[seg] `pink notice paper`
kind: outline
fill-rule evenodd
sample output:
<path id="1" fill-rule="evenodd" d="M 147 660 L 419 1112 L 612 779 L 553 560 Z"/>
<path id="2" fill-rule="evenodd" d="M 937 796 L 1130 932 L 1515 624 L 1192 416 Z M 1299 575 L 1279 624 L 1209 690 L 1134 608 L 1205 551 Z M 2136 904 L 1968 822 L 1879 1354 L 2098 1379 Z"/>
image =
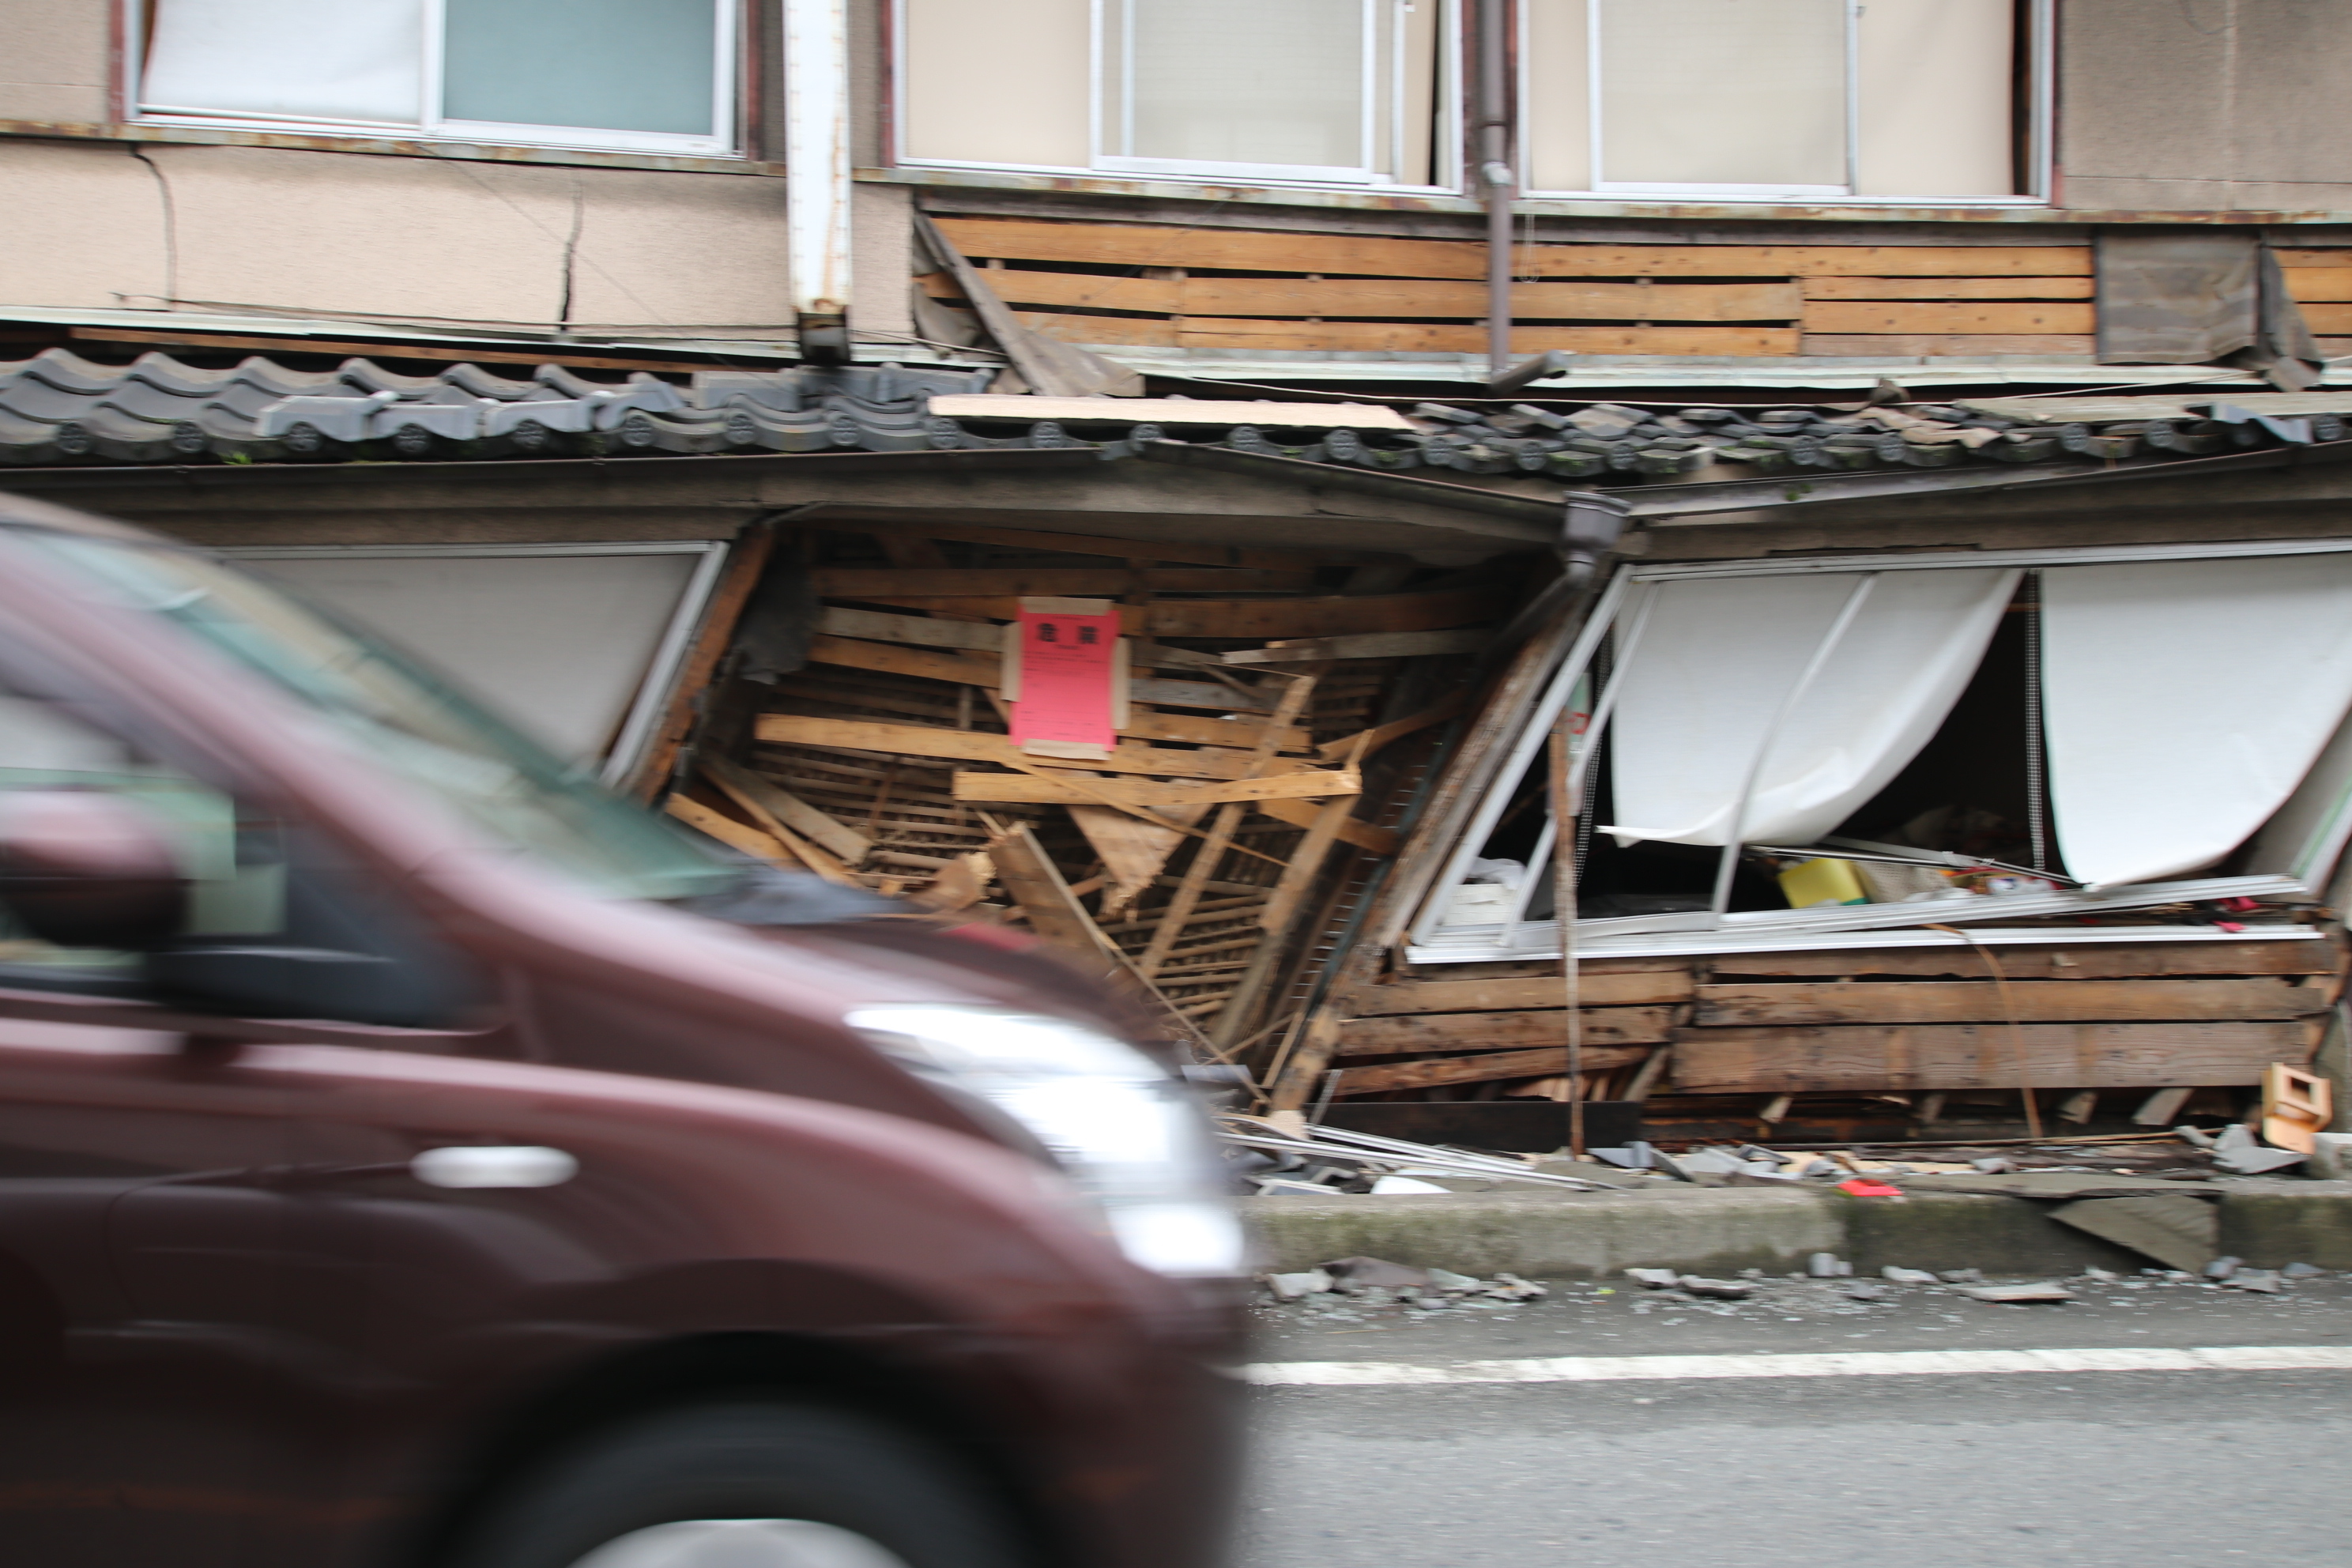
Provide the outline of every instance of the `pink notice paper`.
<path id="1" fill-rule="evenodd" d="M 1020 653 L 1018 699 L 1012 703 L 1011 739 L 1014 744 L 1039 742 L 1112 747 L 1117 740 L 1113 721 L 1114 649 L 1121 628 L 1118 614 L 1075 615 L 1024 610 L 1017 622 Z"/>

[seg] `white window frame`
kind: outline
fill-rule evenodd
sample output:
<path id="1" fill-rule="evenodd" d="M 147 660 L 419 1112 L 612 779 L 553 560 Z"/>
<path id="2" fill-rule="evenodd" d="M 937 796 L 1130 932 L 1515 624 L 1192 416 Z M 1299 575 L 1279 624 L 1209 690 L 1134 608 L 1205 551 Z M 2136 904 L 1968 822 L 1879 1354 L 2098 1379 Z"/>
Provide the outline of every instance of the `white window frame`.
<path id="1" fill-rule="evenodd" d="M 149 109 L 142 106 L 147 16 L 154 0 L 124 0 L 123 99 L 130 120 L 137 123 L 296 134 L 510 145 L 720 158 L 742 157 L 740 139 L 745 67 L 742 48 L 744 0 L 711 0 L 715 12 L 713 73 L 713 132 L 709 135 L 454 120 L 440 115 L 446 0 L 419 0 L 425 22 L 418 118 L 413 121 L 382 121 L 239 114 L 197 110 Z"/>
<path id="2" fill-rule="evenodd" d="M 2021 47 L 2027 50 L 2027 191 L 2000 195 L 1855 195 L 1860 154 L 1857 26 L 1865 0 L 1846 0 L 1845 124 L 1846 128 L 1846 182 L 1842 185 L 1595 182 L 1581 190 L 1529 189 L 1523 194 L 1529 200 L 1656 198 L 1663 201 L 1821 205 L 2000 207 L 2046 205 L 2054 184 L 2052 126 L 2054 103 L 2054 0 L 2027 0 Z M 1587 6 L 1586 81 L 1590 167 L 1596 173 L 1605 168 L 1601 17 L 1599 0 L 1589 0 Z M 1523 126 L 1539 89 L 1533 75 L 1529 8 L 1521 5 L 1518 17 L 1518 94 Z"/>
<path id="3" fill-rule="evenodd" d="M 1972 569 L 2352 553 L 2352 538 L 2257 542 L 2006 550 L 1895 556 L 1833 556 L 1630 566 L 1613 575 L 1424 899 L 1409 932 L 1404 956 L 1416 964 L 1560 958 L 1559 924 L 1524 919 L 1555 834 L 1547 825 L 1510 920 L 1488 924 L 1448 926 L 1441 923 L 1473 859 L 1478 858 L 1607 636 L 1631 608 L 1616 672 L 1596 695 L 1589 721 L 1573 752 L 1568 796 L 1578 799 L 1585 767 L 1606 731 L 1623 669 L 1633 662 L 1650 596 L 1632 602 L 1646 585 L 1698 579 L 1820 574 L 1864 575 L 1896 571 Z M 1937 934 L 1906 929 L 1929 924 L 2119 910 L 2236 897 L 2294 900 L 2316 898 L 2352 836 L 2352 783 L 2301 847 L 2289 872 L 2204 878 L 1999 896 L 1996 900 L 1725 912 L 1718 910 L 1577 921 L 1576 947 L 1580 957 L 1656 955 L 1798 947 L 1886 945 L 1890 939 L 1919 942 Z M 2156 940 L 2160 931 L 2186 940 L 2180 927 L 2030 929 L 2004 932 L 2006 942 L 2069 943 L 2088 940 Z M 1723 849 L 1727 866 L 1741 850 L 1737 841 Z"/>
<path id="4" fill-rule="evenodd" d="M 1433 184 L 1403 182 L 1372 169 L 1380 153 L 1377 51 L 1367 51 L 1364 71 L 1365 107 L 1360 168 L 1253 163 L 1136 158 L 1105 151 L 1105 74 L 1109 68 L 1104 12 L 1110 5 L 1130 6 L 1132 0 L 1089 0 L 1088 162 L 1083 166 L 919 157 L 901 153 L 894 160 L 899 166 L 1038 174 L 1121 175 L 1150 181 L 1453 194 L 1462 187 L 1460 0 L 1419 0 L 1439 5 L 1434 41 L 1438 86 L 1433 109 Z M 893 143 L 903 150 L 908 139 L 906 121 L 908 107 L 907 0 L 893 0 Z M 1392 45 L 1390 53 L 1388 161 L 1391 169 L 1402 166 L 1404 142 L 1405 49 Z M 1405 0 L 1361 0 L 1368 29 L 1382 6 L 1391 10 L 1391 38 L 1402 39 Z M 1121 107 L 1131 118 L 1133 95 L 1131 82 L 1122 84 Z"/>

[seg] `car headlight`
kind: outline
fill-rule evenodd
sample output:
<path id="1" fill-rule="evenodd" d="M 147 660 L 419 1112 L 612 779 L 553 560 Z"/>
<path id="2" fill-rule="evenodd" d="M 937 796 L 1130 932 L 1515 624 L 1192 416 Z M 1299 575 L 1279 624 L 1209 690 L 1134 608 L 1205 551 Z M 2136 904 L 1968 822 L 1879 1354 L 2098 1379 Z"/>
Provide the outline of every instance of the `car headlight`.
<path id="1" fill-rule="evenodd" d="M 928 1079 L 976 1096 L 1019 1124 L 1043 1145 L 1076 1185 L 1098 1206 L 1116 1244 L 1135 1263 L 1169 1275 L 1223 1275 L 1241 1272 L 1245 1248 L 1238 1221 L 1225 1199 L 1212 1134 L 1181 1085 L 1143 1054 L 1105 1033 L 1057 1017 L 941 1005 L 857 1008 L 845 1020 L 885 1053 Z"/>

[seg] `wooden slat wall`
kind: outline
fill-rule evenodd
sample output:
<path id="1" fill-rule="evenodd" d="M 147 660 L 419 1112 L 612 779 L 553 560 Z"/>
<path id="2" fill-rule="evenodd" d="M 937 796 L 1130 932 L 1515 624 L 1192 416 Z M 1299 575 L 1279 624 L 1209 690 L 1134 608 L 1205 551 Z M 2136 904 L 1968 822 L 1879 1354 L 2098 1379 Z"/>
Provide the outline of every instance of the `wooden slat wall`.
<path id="1" fill-rule="evenodd" d="M 2332 357 L 2352 353 L 2352 249 L 2282 248 L 2277 251 L 2288 288 L 2324 353 Z"/>
<path id="2" fill-rule="evenodd" d="M 1516 258 L 1514 350 L 1625 354 L 1769 356 L 2091 353 L 2093 262 L 2088 246 L 1593 245 L 1524 246 Z M 940 224 L 1028 325 L 1067 341 L 1115 345 L 1321 351 L 1480 352 L 1485 346 L 1484 246 L 1471 242 L 1018 219 L 941 217 Z M 941 300 L 957 298 L 942 274 L 924 282 Z"/>
<path id="3" fill-rule="evenodd" d="M 1661 1045 L 1671 1053 L 1664 1072 L 1654 1076 L 1653 1120 L 1673 1121 L 1675 1098 L 2014 1090 L 2023 1075 L 2038 1091 L 2252 1087 L 2271 1062 L 2305 1063 L 2344 985 L 2344 949 L 2337 940 L 2003 948 L 2006 995 L 1972 949 L 1771 952 L 1710 958 L 1588 961 L 1579 985 L 1591 1099 L 1623 1090 L 1633 1063 Z M 1563 981 L 1551 963 L 1435 967 L 1339 996 L 1339 1095 L 1523 1090 L 1564 1071 Z"/>

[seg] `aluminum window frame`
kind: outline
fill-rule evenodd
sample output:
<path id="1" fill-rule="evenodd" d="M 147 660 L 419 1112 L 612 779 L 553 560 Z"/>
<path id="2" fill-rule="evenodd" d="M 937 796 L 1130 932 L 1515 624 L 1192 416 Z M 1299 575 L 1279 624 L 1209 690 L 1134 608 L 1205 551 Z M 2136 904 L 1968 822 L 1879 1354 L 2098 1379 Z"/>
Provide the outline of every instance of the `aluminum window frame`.
<path id="1" fill-rule="evenodd" d="M 1530 201 L 1654 199 L 1675 202 L 1885 207 L 2011 207 L 2048 205 L 2054 189 L 2054 0 L 2025 0 L 2016 47 L 2026 51 L 2026 116 L 2023 192 L 1992 195 L 1863 195 L 1855 194 L 1861 152 L 1858 23 L 1866 0 L 1846 0 L 1845 70 L 1846 183 L 1843 186 L 1717 183 L 1625 183 L 1593 179 L 1585 188 L 1528 188 L 1521 195 Z M 1590 173 L 1597 176 L 1604 167 L 1601 0 L 1586 0 L 1586 108 Z M 1528 7 L 1522 5 L 1517 20 L 1518 140 L 1527 141 L 1528 107 L 1537 101 Z"/>
<path id="2" fill-rule="evenodd" d="M 1405 957 L 1414 964 L 1555 959 L 1562 956 L 1558 921 L 1526 921 L 1525 888 L 1509 921 L 1445 927 L 1442 920 L 1472 859 L 1479 858 L 1580 680 L 1589 674 L 1603 639 L 1633 612 L 1628 644 L 1592 698 L 1591 718 L 1570 752 L 1569 799 L 1578 799 L 1591 756 L 1596 755 L 1655 595 L 1643 590 L 1676 581 L 1818 574 L 1853 575 L 1860 586 L 1889 572 L 2000 568 L 2352 553 L 2352 538 L 2263 542 L 1946 552 L 1903 556 L 1827 556 L 1625 566 L 1612 575 L 1545 693 L 1534 708 L 1407 930 Z M 2352 837 L 2352 783 L 2301 845 L 2291 871 L 2200 878 L 2000 896 L 1997 904 L 1885 904 L 1749 911 L 1727 910 L 1727 875 L 1743 848 L 1736 830 L 1725 847 L 1708 910 L 1578 921 L 1576 949 L 1580 956 L 1723 952 L 1815 945 L 1828 934 L 1903 931 L 1935 922 L 2032 918 L 2235 898 L 2316 898 Z M 2017 932 L 2013 941 L 2079 941 L 2079 930 Z M 1833 623 L 1815 650 L 1814 667 L 1832 653 L 1843 626 Z M 1811 665 L 1782 704 L 1783 718 L 1814 669 Z M 1547 873 L 1539 856 L 1528 865 L 1528 888 Z M 1744 819 L 1755 782 L 1750 776 L 1736 813 Z M 2307 787 L 2327 755 L 2324 752 L 2296 787 Z M 1777 720 L 1762 741 L 1755 773 L 1778 729 Z"/>
<path id="3" fill-rule="evenodd" d="M 745 11 L 749 0 L 709 0 L 715 15 L 712 80 L 713 130 L 709 135 L 458 120 L 436 113 L 442 92 L 446 0 L 418 0 L 424 19 L 418 112 L 415 121 L 373 121 L 278 115 L 251 115 L 198 109 L 150 108 L 142 102 L 149 16 L 157 0 L 123 0 L 122 89 L 124 116 L 131 123 L 205 129 L 289 133 L 307 136 L 500 145 L 730 159 L 745 158 L 746 97 L 752 76 L 744 44 L 752 35 Z"/>
<path id="4" fill-rule="evenodd" d="M 1465 184 L 1461 30 L 1461 0 L 1362 0 L 1368 22 L 1384 6 L 1390 16 L 1387 129 L 1383 137 L 1379 123 L 1379 47 L 1366 48 L 1364 162 L 1360 168 L 1255 163 L 1136 158 L 1105 151 L 1107 30 L 1104 16 L 1107 5 L 1130 5 L 1133 0 L 1089 0 L 1088 163 L 1079 165 L 925 157 L 907 153 L 909 100 L 908 0 L 891 0 L 891 132 L 895 167 L 1034 174 L 1120 177 L 1138 181 L 1428 195 L 1459 195 Z M 1437 5 L 1433 42 L 1436 89 L 1433 105 L 1432 183 L 1409 183 L 1373 169 L 1383 150 L 1392 170 L 1403 163 L 1406 70 L 1403 16 L 1411 4 Z M 1121 110 L 1131 117 L 1132 90 L 1121 90 Z"/>

